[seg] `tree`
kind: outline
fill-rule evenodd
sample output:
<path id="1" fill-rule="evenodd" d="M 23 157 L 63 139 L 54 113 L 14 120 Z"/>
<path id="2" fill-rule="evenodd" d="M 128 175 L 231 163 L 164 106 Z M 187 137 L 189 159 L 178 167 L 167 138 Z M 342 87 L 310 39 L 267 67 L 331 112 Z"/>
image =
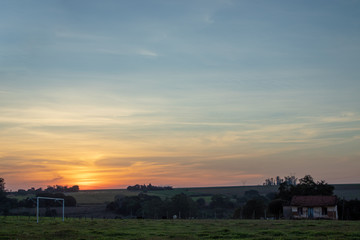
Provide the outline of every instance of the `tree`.
<path id="1" fill-rule="evenodd" d="M 243 208 L 243 213 L 245 218 L 252 219 L 257 219 L 265 216 L 266 205 L 265 202 L 261 199 L 253 199 L 248 201 L 247 202 Z"/>
<path id="2" fill-rule="evenodd" d="M 174 189 L 170 186 L 166 186 L 162 187 L 163 186 L 153 186 L 151 183 L 147 185 L 141 185 L 137 184 L 133 186 L 128 186 L 127 189 L 129 191 L 144 191 L 142 192 L 153 191 L 168 190 L 172 190 Z"/>
<path id="3" fill-rule="evenodd" d="M 278 189 L 278 191 L 277 198 L 282 199 L 288 201 L 290 201 L 292 197 L 293 193 L 293 185 L 288 184 L 288 182 L 284 182 L 282 183 L 281 183 Z"/>
<path id="4" fill-rule="evenodd" d="M 277 198 L 278 198 L 282 199 L 286 201 L 290 201 L 293 196 L 298 195 L 303 196 L 316 195 L 320 195 L 329 196 L 333 195 L 334 186 L 328 184 L 324 181 L 323 180 L 321 181 L 315 182 L 311 175 L 305 175 L 304 178 L 299 179 L 299 184 L 295 185 L 290 184 L 286 181 L 280 184 Z"/>
<path id="5" fill-rule="evenodd" d="M 165 211 L 164 206 L 163 202 L 160 197 L 156 196 L 152 196 L 140 193 L 139 195 L 141 203 L 141 211 L 142 217 L 147 218 L 152 218 L 157 219 L 163 217 L 161 216 L 166 216 L 166 209 Z"/>
<path id="6" fill-rule="evenodd" d="M 5 180 L 2 178 L 0 178 L 0 214 L 8 215 L 10 209 L 16 207 L 17 203 L 17 200 L 12 198 L 8 198 L 6 195 L 5 188 Z"/>
<path id="7" fill-rule="evenodd" d="M 360 220 L 360 200 L 356 199 L 350 200 L 348 201 L 344 199 L 338 201 L 337 207 L 339 212 L 339 219 L 344 220 Z"/>
<path id="8" fill-rule="evenodd" d="M 197 207 L 195 202 L 189 197 L 186 194 L 182 193 L 176 195 L 171 198 L 170 207 L 171 214 L 176 215 L 180 218 L 186 218 L 194 216 L 196 216 L 197 211 Z"/>
<path id="9" fill-rule="evenodd" d="M 7 201 L 6 193 L 5 192 L 5 183 L 3 178 L 0 178 L 0 214 L 3 210 L 4 212 L 5 204 Z"/>
<path id="10" fill-rule="evenodd" d="M 5 190 L 5 182 L 3 178 L 0 178 L 0 192 L 4 192 Z"/>
<path id="11" fill-rule="evenodd" d="M 279 219 L 281 214 L 282 214 L 283 210 L 283 208 L 284 200 L 279 199 L 275 199 L 271 201 L 268 206 L 268 209 L 271 214 L 273 214 L 276 219 Z"/>
<path id="12" fill-rule="evenodd" d="M 234 205 L 228 197 L 220 194 L 215 194 L 217 195 L 212 196 L 210 204 L 211 209 L 212 208 L 217 208 L 224 209 L 233 208 L 234 206 Z"/>
<path id="13" fill-rule="evenodd" d="M 284 179 L 283 179 L 278 176 L 275 177 L 277 178 L 267 178 L 263 184 L 265 186 L 279 185 L 284 182 L 286 182 L 291 185 L 296 185 L 297 179 L 295 176 L 285 176 Z"/>
<path id="14" fill-rule="evenodd" d="M 64 199 L 65 205 L 66 207 L 75 206 L 76 206 L 77 203 L 75 198 L 72 196 L 66 195 L 63 193 L 46 193 L 42 192 L 44 193 L 39 193 L 35 196 L 40 197 L 58 198 L 60 198 Z M 52 207 L 61 206 L 61 203 L 55 201 L 47 200 L 45 202 L 44 200 L 44 205 L 47 206 Z"/>
<path id="15" fill-rule="evenodd" d="M 297 180 L 298 180 L 295 176 L 291 175 L 293 176 L 286 176 L 284 177 L 284 181 L 285 181 L 290 185 L 295 185 L 297 184 Z"/>
<path id="16" fill-rule="evenodd" d="M 196 201 L 198 208 L 202 208 L 205 207 L 206 203 L 205 199 L 203 198 L 198 198 Z"/>
<path id="17" fill-rule="evenodd" d="M 301 179 L 299 179 L 300 185 L 306 185 L 311 186 L 315 185 L 315 183 L 313 177 L 310 175 L 306 175 Z"/>
<path id="18" fill-rule="evenodd" d="M 0 201 L 5 198 L 6 198 L 5 187 L 5 182 L 3 178 L 0 178 Z"/>
<path id="19" fill-rule="evenodd" d="M 126 216 L 131 216 L 131 217 L 135 216 L 141 218 L 160 218 L 166 215 L 166 204 L 161 198 L 157 196 L 153 196 L 141 193 L 136 196 L 127 196 L 119 195 L 115 197 L 115 201 L 112 202 L 107 205 L 107 209 L 114 211 L 119 214 Z"/>
<path id="20" fill-rule="evenodd" d="M 223 218 L 231 216 L 232 212 L 231 210 L 229 213 L 230 208 L 232 210 L 233 210 L 234 206 L 234 204 L 230 199 L 229 197 L 224 195 L 219 194 L 215 194 L 217 195 L 212 196 L 209 208 L 213 209 L 214 213 L 214 217 L 219 218 Z"/>

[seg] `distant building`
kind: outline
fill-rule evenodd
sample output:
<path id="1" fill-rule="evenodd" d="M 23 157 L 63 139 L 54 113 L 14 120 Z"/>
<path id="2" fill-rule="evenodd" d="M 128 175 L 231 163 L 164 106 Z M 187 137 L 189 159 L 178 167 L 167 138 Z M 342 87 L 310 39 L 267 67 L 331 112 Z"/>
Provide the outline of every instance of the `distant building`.
<path id="1" fill-rule="evenodd" d="M 291 218 L 296 219 L 334 219 L 334 220 L 338 219 L 337 202 L 336 196 L 294 196 L 291 201 L 290 207 L 291 209 Z"/>

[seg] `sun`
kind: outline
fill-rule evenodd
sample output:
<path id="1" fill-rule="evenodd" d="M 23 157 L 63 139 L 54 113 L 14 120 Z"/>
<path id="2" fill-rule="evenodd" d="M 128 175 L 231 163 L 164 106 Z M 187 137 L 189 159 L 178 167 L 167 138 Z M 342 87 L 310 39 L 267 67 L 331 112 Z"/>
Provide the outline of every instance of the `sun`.
<path id="1" fill-rule="evenodd" d="M 96 171 L 90 169 L 82 168 L 84 169 L 79 169 L 74 173 L 71 174 L 71 178 L 67 180 L 73 184 L 73 185 L 77 185 L 79 186 L 81 190 L 89 190 L 103 188 L 104 182 L 102 176 Z"/>

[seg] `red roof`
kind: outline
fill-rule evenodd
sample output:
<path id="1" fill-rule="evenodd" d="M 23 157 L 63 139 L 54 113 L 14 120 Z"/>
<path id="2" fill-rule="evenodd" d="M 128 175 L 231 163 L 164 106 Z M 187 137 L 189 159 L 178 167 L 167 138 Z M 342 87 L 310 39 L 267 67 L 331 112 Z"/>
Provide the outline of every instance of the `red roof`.
<path id="1" fill-rule="evenodd" d="M 294 196 L 291 201 L 291 206 L 302 206 L 309 207 L 328 206 L 332 206 L 336 205 L 337 200 L 336 196 Z"/>

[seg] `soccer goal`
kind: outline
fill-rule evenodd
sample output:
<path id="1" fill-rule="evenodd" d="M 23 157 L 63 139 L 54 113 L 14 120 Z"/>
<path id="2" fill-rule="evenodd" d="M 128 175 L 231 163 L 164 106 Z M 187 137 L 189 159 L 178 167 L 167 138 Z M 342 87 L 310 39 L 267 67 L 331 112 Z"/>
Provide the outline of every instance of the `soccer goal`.
<path id="1" fill-rule="evenodd" d="M 62 201 L 62 221 L 64 221 L 64 216 L 65 202 L 63 198 L 58 198 L 42 197 L 37 197 L 37 223 L 39 223 L 39 207 L 40 201 L 38 200 L 42 199 L 51 200 L 58 201 Z"/>

